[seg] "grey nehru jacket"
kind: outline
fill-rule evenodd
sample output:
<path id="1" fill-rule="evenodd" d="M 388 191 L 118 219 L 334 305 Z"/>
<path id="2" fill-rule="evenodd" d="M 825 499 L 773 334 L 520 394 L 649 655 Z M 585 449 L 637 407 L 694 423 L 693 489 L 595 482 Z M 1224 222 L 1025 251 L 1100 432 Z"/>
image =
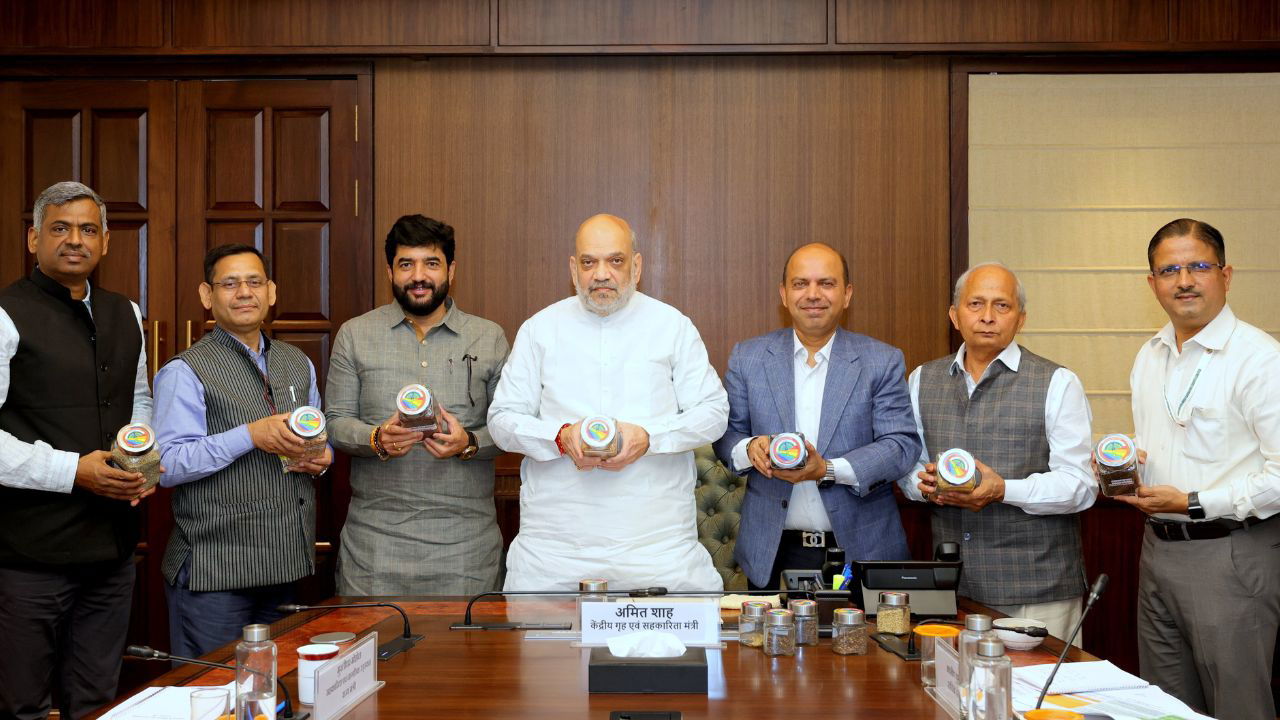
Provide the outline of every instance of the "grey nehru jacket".
<path id="1" fill-rule="evenodd" d="M 337 334 L 327 377 L 326 410 L 330 443 L 351 456 L 352 497 L 341 539 L 336 590 L 346 595 L 470 594 L 497 588 L 501 550 L 493 497 L 493 458 L 502 452 L 495 447 L 486 425 L 487 412 L 510 347 L 499 325 L 461 311 L 450 297 L 442 324 L 431 329 L 421 342 L 397 302 L 381 306 L 344 324 Z M 370 432 L 394 414 L 397 391 L 409 383 L 427 384 L 440 403 L 476 436 L 480 450 L 473 459 L 464 461 L 454 457 L 437 460 L 419 445 L 404 457 L 379 461 L 369 444 Z"/>
<path id="2" fill-rule="evenodd" d="M 995 359 L 970 397 L 961 371 L 953 364 L 954 354 L 929 362 L 920 369 L 919 410 L 927 452 L 931 460 L 952 447 L 964 448 L 1003 477 L 1020 478 L 1048 470 L 1049 446 L 1045 424 L 1045 406 L 1050 380 L 1059 366 L 1023 348 L 1017 372 Z M 954 507 L 933 507 L 933 543 L 948 541 L 959 543 L 963 565 L 959 594 L 989 605 L 1034 604 L 1081 597 L 1085 584 L 1078 514 L 1032 515 L 1013 505 L 993 503 L 976 512 Z"/>

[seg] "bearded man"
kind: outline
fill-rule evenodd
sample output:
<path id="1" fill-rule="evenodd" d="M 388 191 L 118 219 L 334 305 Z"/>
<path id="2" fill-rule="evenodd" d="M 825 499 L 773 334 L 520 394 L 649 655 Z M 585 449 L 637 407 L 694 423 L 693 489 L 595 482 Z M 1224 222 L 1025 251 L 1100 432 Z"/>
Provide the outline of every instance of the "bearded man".
<path id="1" fill-rule="evenodd" d="M 659 586 L 683 590 L 720 590 L 724 584 L 696 533 L 694 449 L 720 438 L 727 426 L 728 406 L 726 394 L 693 322 L 674 308 L 636 290 L 643 263 L 632 230 L 622 218 L 597 214 L 579 226 L 568 268 L 577 293 L 538 312 L 521 326 L 489 411 L 489 427 L 499 448 L 526 455 L 521 465 L 521 527 L 509 550 L 505 590 L 576 589 L 581 578 L 605 578 L 613 589 Z M 622 442 L 611 458 L 589 454 L 580 431 L 584 417 L 601 416 L 614 420 Z"/>
<path id="2" fill-rule="evenodd" d="M 352 456 L 350 477 L 352 496 L 341 540 L 337 571 L 337 592 L 342 595 L 468 595 L 497 588 L 502 544 L 493 501 L 493 458 L 499 453 L 486 427 L 486 416 L 510 347 L 500 326 L 462 311 L 448 294 L 456 272 L 454 228 L 420 214 L 401 217 L 392 227 L 385 241 L 386 270 L 396 300 L 346 322 L 337 334 L 329 368 L 326 410 L 330 443 Z M 439 405 L 442 432 L 424 434 L 401 425 L 396 396 L 405 385 L 424 384 Z"/>

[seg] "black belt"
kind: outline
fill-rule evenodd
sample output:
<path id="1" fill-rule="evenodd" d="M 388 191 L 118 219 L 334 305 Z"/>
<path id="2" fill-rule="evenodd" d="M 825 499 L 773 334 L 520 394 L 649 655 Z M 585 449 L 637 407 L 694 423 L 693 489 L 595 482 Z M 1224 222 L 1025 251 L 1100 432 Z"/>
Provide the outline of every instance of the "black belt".
<path id="1" fill-rule="evenodd" d="M 1208 521 L 1190 522 L 1174 521 L 1151 517 L 1146 522 L 1152 529 L 1156 537 L 1165 541 L 1179 541 L 1217 539 L 1226 537 L 1233 531 L 1256 526 L 1270 519 L 1248 518 L 1243 521 L 1223 518 Z"/>
<path id="2" fill-rule="evenodd" d="M 782 542 L 788 542 L 807 548 L 839 547 L 833 532 L 790 530 L 784 530 L 782 534 Z"/>

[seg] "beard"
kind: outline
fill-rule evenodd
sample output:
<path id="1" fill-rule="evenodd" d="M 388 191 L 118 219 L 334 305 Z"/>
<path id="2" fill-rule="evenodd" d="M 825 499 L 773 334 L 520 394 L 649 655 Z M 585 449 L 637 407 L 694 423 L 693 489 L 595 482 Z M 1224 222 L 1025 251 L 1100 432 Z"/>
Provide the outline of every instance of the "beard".
<path id="1" fill-rule="evenodd" d="M 429 282 L 414 282 L 403 285 L 391 285 L 394 297 L 405 312 L 415 316 L 422 317 L 430 315 L 438 309 L 448 296 L 449 288 L 449 282 L 447 278 L 439 287 Z M 409 291 L 415 288 L 423 288 L 431 291 L 431 294 L 422 300 L 417 300 L 409 295 Z"/>
<path id="2" fill-rule="evenodd" d="M 603 317 L 611 314 L 625 307 L 637 290 L 637 284 L 629 278 L 621 287 L 611 281 L 601 282 L 593 282 L 589 288 L 582 288 L 576 272 L 573 277 L 574 288 L 583 306 L 590 312 Z M 603 288 L 615 290 L 617 294 L 613 300 L 606 302 L 599 302 L 592 297 L 591 291 Z"/>

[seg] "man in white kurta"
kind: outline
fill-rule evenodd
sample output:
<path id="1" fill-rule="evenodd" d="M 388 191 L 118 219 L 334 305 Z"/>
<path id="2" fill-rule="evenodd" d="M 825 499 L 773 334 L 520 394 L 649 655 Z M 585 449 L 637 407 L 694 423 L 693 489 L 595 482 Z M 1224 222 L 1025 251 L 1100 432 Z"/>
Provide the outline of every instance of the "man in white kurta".
<path id="1" fill-rule="evenodd" d="M 697 540 L 693 449 L 716 440 L 726 431 L 728 407 L 726 394 L 693 323 L 675 308 L 635 291 L 641 269 L 631 230 L 622 219 L 601 214 L 582 223 L 569 269 L 579 294 L 552 304 L 525 322 L 518 333 L 489 410 L 489 428 L 498 447 L 525 455 L 521 468 L 521 527 L 509 550 L 505 590 L 571 590 L 583 578 L 605 578 L 614 590 L 661 586 L 674 590 L 720 590 L 723 583 L 706 550 Z M 594 414 L 617 419 L 624 443 L 618 457 L 604 462 L 582 455 L 577 423 Z"/>

